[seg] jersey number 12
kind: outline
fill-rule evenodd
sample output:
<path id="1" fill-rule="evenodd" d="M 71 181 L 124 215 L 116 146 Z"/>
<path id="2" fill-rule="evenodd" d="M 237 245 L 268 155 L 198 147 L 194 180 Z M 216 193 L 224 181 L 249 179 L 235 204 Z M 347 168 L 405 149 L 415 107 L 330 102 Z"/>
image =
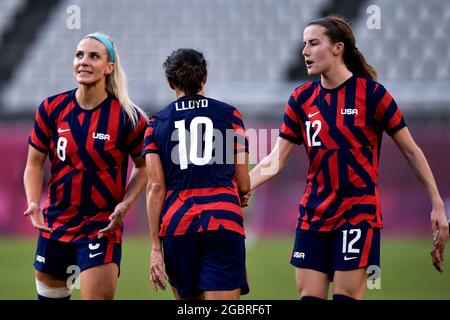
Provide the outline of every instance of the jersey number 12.
<path id="1" fill-rule="evenodd" d="M 307 143 L 309 148 L 310 147 L 321 146 L 321 141 L 316 141 L 316 139 L 321 129 L 321 122 L 320 120 L 316 120 L 311 123 L 311 121 L 305 121 L 306 129 Z M 314 132 L 311 137 L 311 127 L 315 128 Z"/>

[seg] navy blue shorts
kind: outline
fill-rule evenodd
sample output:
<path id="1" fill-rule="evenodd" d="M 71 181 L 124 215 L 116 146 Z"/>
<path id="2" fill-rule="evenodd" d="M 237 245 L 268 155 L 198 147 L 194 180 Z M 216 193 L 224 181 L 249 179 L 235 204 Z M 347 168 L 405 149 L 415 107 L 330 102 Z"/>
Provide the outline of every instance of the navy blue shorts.
<path id="1" fill-rule="evenodd" d="M 238 233 L 226 230 L 219 230 L 217 231 L 209 231 L 170 237 L 164 237 L 162 242 L 166 272 L 169 277 L 169 282 L 177 291 L 180 296 L 184 298 L 196 296 L 205 291 L 228 291 L 240 288 L 242 296 L 250 292 L 247 281 L 245 261 L 246 257 L 244 237 Z"/>
<path id="2" fill-rule="evenodd" d="M 296 230 L 296 237 L 290 263 L 299 268 L 303 268 L 315 270 L 329 275 L 332 281 L 335 271 L 345 271 L 366 268 L 370 266 L 380 266 L 380 229 L 354 226 L 350 226 L 341 230 L 326 232 L 322 232 L 302 230 Z"/>
<path id="3" fill-rule="evenodd" d="M 34 265 L 35 269 L 42 272 L 62 279 L 66 279 L 70 276 L 74 274 L 74 267 L 78 267 L 80 272 L 95 266 L 111 263 L 116 263 L 120 270 L 121 250 L 121 244 L 109 243 L 106 238 L 102 239 L 95 239 L 89 242 L 83 243 L 70 243 L 44 238 L 39 235 Z"/>

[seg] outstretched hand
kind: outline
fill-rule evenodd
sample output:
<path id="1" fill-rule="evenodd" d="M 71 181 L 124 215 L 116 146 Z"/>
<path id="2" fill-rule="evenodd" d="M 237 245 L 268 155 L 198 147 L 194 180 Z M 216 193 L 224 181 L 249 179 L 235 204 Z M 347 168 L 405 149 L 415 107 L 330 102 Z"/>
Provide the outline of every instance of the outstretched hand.
<path id="1" fill-rule="evenodd" d="M 109 216 L 110 223 L 106 228 L 102 229 L 98 232 L 98 238 L 101 239 L 101 238 L 109 236 L 121 225 L 126 214 L 129 209 L 129 206 L 128 206 L 122 202 L 116 205 L 114 212 Z"/>
<path id="2" fill-rule="evenodd" d="M 27 209 L 23 214 L 26 216 L 30 217 L 30 219 L 34 228 L 44 232 L 48 232 L 51 233 L 52 229 L 47 227 L 44 218 L 42 211 L 39 205 L 33 202 L 31 202 L 28 207 Z"/>

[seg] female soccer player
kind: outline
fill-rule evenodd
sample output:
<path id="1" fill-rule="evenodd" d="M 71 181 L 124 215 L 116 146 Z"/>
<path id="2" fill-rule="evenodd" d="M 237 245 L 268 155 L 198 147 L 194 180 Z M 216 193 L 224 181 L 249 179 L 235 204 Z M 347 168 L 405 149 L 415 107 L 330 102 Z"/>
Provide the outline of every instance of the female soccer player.
<path id="1" fill-rule="evenodd" d="M 318 80 L 309 82 L 295 89 L 287 103 L 279 137 L 273 150 L 250 173 L 251 191 L 278 174 L 284 167 L 295 145 L 304 144 L 309 161 L 309 168 L 305 190 L 299 205 L 299 215 L 291 263 L 296 267 L 296 281 L 298 290 L 302 299 L 327 299 L 330 281 L 334 280 L 333 299 L 363 299 L 367 276 L 366 269 L 370 266 L 379 267 L 381 208 L 377 185 L 379 152 L 383 130 L 389 134 L 402 152 L 416 175 L 425 188 L 432 204 L 431 221 L 434 238 L 432 256 L 435 267 L 441 272 L 444 255 L 444 246 L 448 236 L 448 226 L 445 216 L 443 202 L 424 154 L 415 143 L 406 126 L 402 115 L 390 93 L 380 84 L 376 82 L 376 72 L 366 61 L 355 45 L 355 38 L 348 22 L 338 17 L 331 16 L 312 21 L 303 31 L 303 54 L 309 76 L 321 76 Z M 266 169 L 277 167 L 271 172 Z"/>
<path id="2" fill-rule="evenodd" d="M 207 77 L 207 66 L 203 53 L 190 49 L 178 49 L 171 54 L 163 64 L 169 85 L 175 92 L 177 99 L 151 118 L 146 131 L 143 154 L 146 158 L 148 178 L 147 193 L 147 210 L 152 242 L 150 274 L 153 287 L 165 289 L 167 275 L 176 299 L 239 299 L 240 295 L 248 292 L 246 273 L 243 217 L 239 197 L 249 191 L 250 183 L 247 169 L 248 161 L 248 146 L 245 139 L 242 116 L 235 107 L 205 96 L 204 89 Z"/>
<path id="3" fill-rule="evenodd" d="M 71 294 L 70 276 L 80 272 L 81 299 L 113 299 L 120 266 L 121 252 L 122 222 L 126 213 L 146 184 L 145 161 L 140 157 L 147 120 L 143 111 L 133 104 L 127 93 L 126 77 L 120 65 L 118 53 L 112 41 L 105 35 L 96 33 L 87 35 L 78 44 L 73 62 L 73 73 L 78 84 L 78 88 L 46 98 L 38 108 L 34 128 L 30 135 L 28 157 L 24 175 L 24 184 L 28 205 L 25 215 L 29 216 L 34 227 L 40 230 L 35 261 L 37 294 L 39 299 L 69 299 Z M 40 205 L 45 160 L 48 153 L 52 167 L 47 200 L 42 211 Z M 128 161 L 129 155 L 134 160 L 134 166 L 128 186 L 126 186 Z"/>

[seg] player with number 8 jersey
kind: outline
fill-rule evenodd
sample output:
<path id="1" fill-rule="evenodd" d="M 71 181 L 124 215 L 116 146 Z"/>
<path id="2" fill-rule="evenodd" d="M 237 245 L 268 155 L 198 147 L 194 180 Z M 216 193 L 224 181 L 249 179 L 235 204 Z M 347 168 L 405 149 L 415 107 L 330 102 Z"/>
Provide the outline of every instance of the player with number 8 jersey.
<path id="1" fill-rule="evenodd" d="M 51 177 L 48 184 L 49 192 L 44 207 L 44 211 L 48 225 L 54 231 L 50 233 L 43 233 L 42 236 L 64 242 L 85 242 L 96 238 L 98 232 L 109 224 L 108 218 L 122 198 L 125 192 L 129 156 L 136 157 L 141 151 L 146 123 L 145 117 L 139 114 L 137 127 L 133 127 L 128 115 L 123 111 L 119 101 L 111 93 L 95 108 L 88 110 L 81 108 L 75 96 L 77 89 L 46 98 L 38 108 L 35 124 L 29 139 L 29 144 L 38 151 L 49 155 L 51 163 Z M 122 228 L 117 228 L 109 237 L 117 243 L 121 242 Z"/>
<path id="2" fill-rule="evenodd" d="M 75 89 L 46 98 L 37 109 L 35 123 L 29 139 L 28 159 L 24 174 L 24 184 L 28 205 L 25 215 L 29 216 L 34 227 L 40 231 L 36 253 L 35 265 L 38 299 L 49 299 L 70 298 L 71 290 L 66 281 L 72 266 L 78 267 L 82 283 L 81 294 L 82 299 L 113 299 L 120 266 L 123 220 L 128 210 L 145 187 L 146 181 L 145 161 L 140 157 L 147 120 L 145 113 L 131 101 L 128 95 L 125 74 L 120 64 L 117 49 L 111 39 L 104 34 L 94 33 L 86 36 L 78 43 L 73 62 L 73 74 L 79 86 Z M 44 166 L 48 154 L 51 164 L 51 174 L 48 186 L 48 195 L 42 211 L 40 205 Z M 135 163 L 127 185 L 128 165 L 130 159 Z"/>

